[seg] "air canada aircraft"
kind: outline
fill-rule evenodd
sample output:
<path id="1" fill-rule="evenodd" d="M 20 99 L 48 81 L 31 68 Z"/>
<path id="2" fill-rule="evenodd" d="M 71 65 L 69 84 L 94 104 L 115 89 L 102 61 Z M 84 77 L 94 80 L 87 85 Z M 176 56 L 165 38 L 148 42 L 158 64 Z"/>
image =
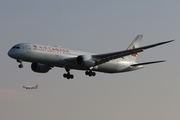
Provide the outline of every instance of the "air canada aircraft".
<path id="1" fill-rule="evenodd" d="M 99 72 L 110 73 L 114 73 L 127 72 L 140 69 L 143 68 L 143 65 L 151 64 L 155 63 L 166 62 L 163 60 L 150 62 L 136 63 L 136 61 L 138 54 L 136 54 L 144 51 L 144 50 L 174 41 L 175 40 L 171 40 L 167 41 L 140 47 L 140 44 L 142 40 L 143 35 L 138 35 L 129 46 L 126 50 L 120 51 L 101 54 L 83 52 L 62 48 L 58 46 L 52 46 L 40 45 L 36 44 L 22 43 L 15 45 L 9 50 L 8 55 L 12 58 L 18 60 L 16 61 L 20 63 L 18 68 L 23 68 L 23 66 L 22 62 L 32 62 L 31 67 L 32 71 L 40 73 L 46 73 L 54 67 L 60 67 L 65 69 L 67 73 L 63 73 L 63 77 L 69 79 L 73 79 L 74 75 L 70 73 L 70 69 L 83 70 L 85 71 L 85 74 L 91 77 L 96 75 L 95 71 Z"/>
<path id="2" fill-rule="evenodd" d="M 34 86 L 23 86 L 23 88 L 28 89 L 37 89 L 38 87 L 38 85 Z"/>

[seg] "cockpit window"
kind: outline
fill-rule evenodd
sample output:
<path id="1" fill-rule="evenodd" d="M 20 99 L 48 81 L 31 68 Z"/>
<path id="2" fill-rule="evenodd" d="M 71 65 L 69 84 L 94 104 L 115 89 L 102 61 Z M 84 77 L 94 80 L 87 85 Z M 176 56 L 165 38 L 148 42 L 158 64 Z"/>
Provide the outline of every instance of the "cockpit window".
<path id="1" fill-rule="evenodd" d="M 20 47 L 19 46 L 16 46 L 12 47 L 12 49 L 20 49 Z"/>

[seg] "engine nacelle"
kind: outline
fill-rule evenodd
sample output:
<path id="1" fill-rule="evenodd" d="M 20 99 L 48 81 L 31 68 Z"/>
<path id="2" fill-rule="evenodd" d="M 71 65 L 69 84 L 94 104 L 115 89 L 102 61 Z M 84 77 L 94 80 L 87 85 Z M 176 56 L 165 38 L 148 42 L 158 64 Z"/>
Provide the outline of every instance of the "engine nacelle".
<path id="1" fill-rule="evenodd" d="M 77 57 L 76 61 L 77 65 L 82 66 L 91 67 L 95 65 L 95 62 L 93 58 L 91 57 L 93 56 L 87 55 L 81 55 Z"/>
<path id="2" fill-rule="evenodd" d="M 51 68 L 49 65 L 37 63 L 32 63 L 31 66 L 32 71 L 40 73 L 47 73 Z"/>

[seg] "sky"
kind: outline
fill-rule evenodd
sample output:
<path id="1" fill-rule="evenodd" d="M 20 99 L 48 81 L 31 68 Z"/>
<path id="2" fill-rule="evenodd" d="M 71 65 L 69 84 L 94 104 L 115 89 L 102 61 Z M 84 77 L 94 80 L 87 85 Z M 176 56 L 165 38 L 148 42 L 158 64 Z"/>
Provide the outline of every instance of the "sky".
<path id="1" fill-rule="evenodd" d="M 93 0 L 89 1 L 83 0 L 33 0 L 29 1 L 19 0 L 1 0 L 0 9 L 0 38 L 1 42 L 0 47 L 0 116 L 0 120 L 30 120 L 34 119 L 41 120 L 106 120 L 168 120 L 179 120 L 180 116 L 180 80 L 178 79 L 180 70 L 179 63 L 180 56 L 178 52 L 180 35 L 180 13 L 179 0 L 114 0 Z M 36 73 L 31 70 L 31 63 L 23 62 L 24 68 L 19 69 L 16 60 L 10 58 L 7 54 L 8 50 L 14 45 L 22 42 L 35 43 L 45 45 L 57 45 L 65 48 L 96 53 L 104 53 L 117 51 L 126 49 L 132 41 L 138 34 L 142 34 L 143 38 L 142 45 L 147 45 L 168 40 L 175 39 L 174 42 L 154 48 L 146 50 L 139 54 L 137 62 L 144 62 L 158 60 L 167 60 L 167 62 L 146 66 L 140 70 L 126 73 L 110 74 L 96 72 L 96 77 L 89 77 L 85 75 L 84 71 L 71 70 L 71 73 L 75 75 L 73 80 L 68 80 L 63 78 L 65 70 L 61 68 L 54 68 L 49 72 L 44 74 Z M 35 90 L 27 90 L 22 88 L 23 85 L 35 85 L 38 84 L 39 88 Z"/>

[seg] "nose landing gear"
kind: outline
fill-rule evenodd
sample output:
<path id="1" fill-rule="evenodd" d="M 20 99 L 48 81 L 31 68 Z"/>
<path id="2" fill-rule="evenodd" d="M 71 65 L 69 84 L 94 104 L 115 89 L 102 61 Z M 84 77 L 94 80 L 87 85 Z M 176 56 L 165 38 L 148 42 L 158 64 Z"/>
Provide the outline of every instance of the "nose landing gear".
<path id="1" fill-rule="evenodd" d="M 21 60 L 17 60 L 17 62 L 21 63 L 17 66 L 20 68 L 23 68 L 23 63 L 22 65 L 23 60 L 19 59 Z"/>
<path id="2" fill-rule="evenodd" d="M 23 68 L 23 64 L 19 64 L 18 68 L 19 66 L 19 68 Z"/>

